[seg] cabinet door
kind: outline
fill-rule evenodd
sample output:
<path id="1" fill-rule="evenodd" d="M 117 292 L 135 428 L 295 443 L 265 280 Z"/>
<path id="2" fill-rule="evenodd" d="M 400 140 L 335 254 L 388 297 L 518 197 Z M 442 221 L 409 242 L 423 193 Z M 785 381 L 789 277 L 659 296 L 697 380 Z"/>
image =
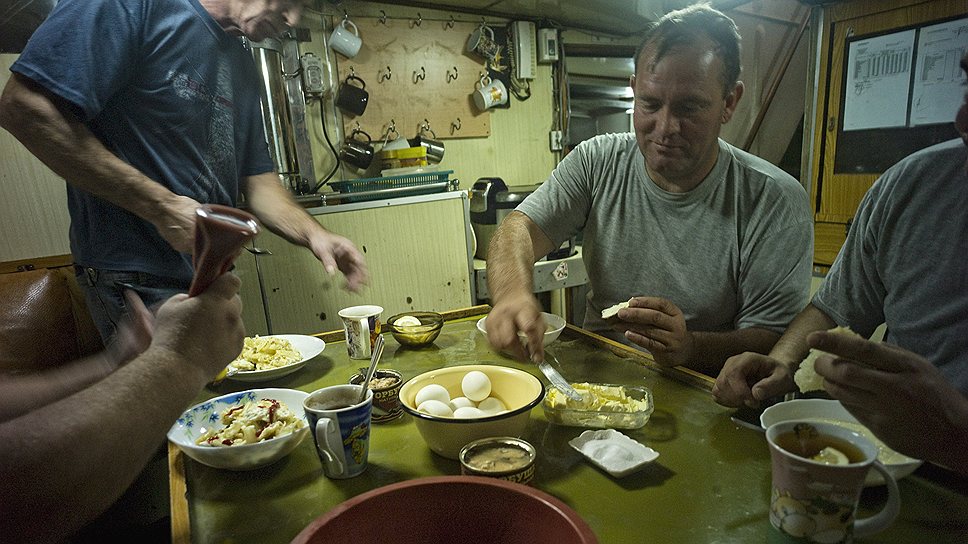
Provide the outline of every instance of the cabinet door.
<path id="1" fill-rule="evenodd" d="M 845 65 L 848 53 L 848 40 L 919 26 L 965 14 L 968 9 L 966 0 L 901 0 L 894 2 L 884 2 L 877 0 L 864 0 L 836 4 L 824 10 L 825 27 L 820 58 L 820 81 L 826 81 L 818 103 L 814 146 L 813 171 L 820 174 L 812 185 L 815 208 L 815 264 L 830 265 L 843 243 L 845 231 L 865 193 L 883 171 L 858 173 L 851 173 L 835 167 L 838 145 L 848 145 L 839 129 L 842 125 Z"/>
<path id="2" fill-rule="evenodd" d="M 337 312 L 344 307 L 365 304 L 375 304 L 384 307 L 384 319 L 396 313 L 415 310 L 442 311 L 468 307 L 472 302 L 471 266 L 466 192 L 448 198 L 433 200 L 399 199 L 410 203 L 402 204 L 386 201 L 381 205 L 314 216 L 324 227 L 349 238 L 363 251 L 369 270 L 369 282 L 359 294 L 344 290 L 345 281 L 340 274 L 328 275 L 318 260 L 308 250 L 291 244 L 269 232 L 259 234 L 255 245 L 269 250 L 274 255 L 258 257 L 268 325 L 259 313 L 262 303 L 262 293 L 251 285 L 258 282 L 258 276 L 253 273 L 255 259 L 240 259 L 239 269 L 251 284 L 242 292 L 247 334 L 266 333 L 270 325 L 272 334 L 308 334 L 342 329 Z"/>

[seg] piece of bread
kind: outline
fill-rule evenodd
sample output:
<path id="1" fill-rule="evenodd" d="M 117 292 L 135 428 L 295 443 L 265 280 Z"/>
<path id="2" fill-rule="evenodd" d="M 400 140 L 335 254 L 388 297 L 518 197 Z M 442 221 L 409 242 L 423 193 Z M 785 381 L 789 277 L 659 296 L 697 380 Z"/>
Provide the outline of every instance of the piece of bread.
<path id="1" fill-rule="evenodd" d="M 823 390 L 823 377 L 817 374 L 814 367 L 815 362 L 818 357 L 828 353 L 821 350 L 811 349 L 806 358 L 800 363 L 799 367 L 794 376 L 794 380 L 801 393 L 806 393 L 810 391 Z M 853 336 L 860 338 L 860 336 L 847 327 L 836 327 L 826 331 L 832 333 Z"/>
<path id="2" fill-rule="evenodd" d="M 625 301 L 614 305 L 603 310 L 601 315 L 603 320 L 606 320 L 615 317 L 620 309 L 627 308 L 629 307 L 629 302 Z"/>

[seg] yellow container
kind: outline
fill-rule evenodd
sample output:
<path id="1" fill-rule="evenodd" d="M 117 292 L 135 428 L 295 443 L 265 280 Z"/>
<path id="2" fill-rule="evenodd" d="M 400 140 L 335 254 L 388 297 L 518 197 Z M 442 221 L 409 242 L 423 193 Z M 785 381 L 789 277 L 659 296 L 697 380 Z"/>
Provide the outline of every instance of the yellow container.
<path id="1" fill-rule="evenodd" d="M 426 148 L 422 146 L 385 151 L 380 151 L 380 156 L 383 170 L 398 168 L 402 168 L 428 165 L 426 154 Z"/>

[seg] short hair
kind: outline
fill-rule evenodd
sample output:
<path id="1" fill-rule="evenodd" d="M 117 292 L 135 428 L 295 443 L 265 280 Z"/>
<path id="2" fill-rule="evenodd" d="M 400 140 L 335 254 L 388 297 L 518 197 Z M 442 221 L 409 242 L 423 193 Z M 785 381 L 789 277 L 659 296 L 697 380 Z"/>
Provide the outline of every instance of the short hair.
<path id="1" fill-rule="evenodd" d="M 658 62 L 673 49 L 705 37 L 715 44 L 715 52 L 723 62 L 723 72 L 721 76 L 725 96 L 729 94 L 739 79 L 741 69 L 740 62 L 740 45 L 741 37 L 733 20 L 707 3 L 700 3 L 678 10 L 670 12 L 648 26 L 644 38 L 635 53 L 635 69 L 637 73 L 639 62 L 646 49 L 655 48 L 654 62 Z"/>

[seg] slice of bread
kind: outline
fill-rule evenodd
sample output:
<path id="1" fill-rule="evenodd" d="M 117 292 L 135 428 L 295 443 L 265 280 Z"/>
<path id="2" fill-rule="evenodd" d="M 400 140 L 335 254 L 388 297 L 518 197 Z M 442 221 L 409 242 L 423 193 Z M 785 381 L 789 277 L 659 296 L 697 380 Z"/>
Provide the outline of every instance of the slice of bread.
<path id="1" fill-rule="evenodd" d="M 606 320 L 615 317 L 620 309 L 627 308 L 629 307 L 629 302 L 625 301 L 614 305 L 603 310 L 601 315 L 603 320 Z"/>
<path id="2" fill-rule="evenodd" d="M 794 376 L 794 380 L 801 393 L 806 393 L 810 391 L 823 390 L 823 377 L 817 374 L 814 367 L 816 359 L 827 352 L 815 349 L 811 349 L 807 356 L 800 364 Z M 860 338 L 860 336 L 847 327 L 835 327 L 827 332 L 852 336 Z"/>

